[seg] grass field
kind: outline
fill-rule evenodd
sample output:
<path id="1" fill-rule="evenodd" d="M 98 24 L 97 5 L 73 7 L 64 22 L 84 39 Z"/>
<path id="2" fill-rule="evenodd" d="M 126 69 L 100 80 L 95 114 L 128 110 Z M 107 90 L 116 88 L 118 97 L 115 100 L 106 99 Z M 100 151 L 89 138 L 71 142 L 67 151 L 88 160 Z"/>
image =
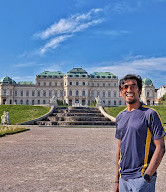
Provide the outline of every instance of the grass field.
<path id="1" fill-rule="evenodd" d="M 50 107 L 44 106 L 35 106 L 19 105 L 0 105 L 0 116 L 2 116 L 3 112 L 4 111 L 9 112 L 11 124 L 17 124 L 30 120 L 32 120 L 41 116 L 47 113 L 50 109 Z"/>
<path id="2" fill-rule="evenodd" d="M 112 116 L 115 117 L 117 116 L 119 112 L 124 111 L 122 110 L 126 109 L 126 106 L 119 106 L 117 107 L 105 107 L 105 111 Z M 166 106 L 149 106 L 152 108 L 156 110 L 160 115 L 163 123 L 166 124 Z M 166 132 L 166 125 L 164 125 L 164 128 Z M 165 138 L 166 140 L 166 135 Z"/>
<path id="3" fill-rule="evenodd" d="M 28 129 L 23 127 L 17 126 L 12 126 L 14 125 L 10 126 L 5 126 L 7 125 L 3 126 L 1 124 L 0 129 L 0 137 L 3 137 L 4 136 L 13 134 L 26 131 L 30 129 Z"/>
<path id="4" fill-rule="evenodd" d="M 126 106 L 119 106 L 117 107 L 105 107 L 106 112 L 114 117 L 116 117 L 118 114 L 120 112 L 126 108 Z M 163 123 L 166 123 L 166 106 L 149 106 L 152 108 L 156 110 L 160 115 Z"/>

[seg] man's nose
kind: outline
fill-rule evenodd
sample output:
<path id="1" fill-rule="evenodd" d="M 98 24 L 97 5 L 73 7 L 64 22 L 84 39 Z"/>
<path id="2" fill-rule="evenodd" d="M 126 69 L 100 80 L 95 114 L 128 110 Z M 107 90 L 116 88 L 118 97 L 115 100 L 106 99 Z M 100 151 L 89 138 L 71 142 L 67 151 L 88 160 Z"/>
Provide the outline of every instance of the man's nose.
<path id="1" fill-rule="evenodd" d="M 128 92 L 132 91 L 131 86 L 128 86 L 127 91 Z"/>

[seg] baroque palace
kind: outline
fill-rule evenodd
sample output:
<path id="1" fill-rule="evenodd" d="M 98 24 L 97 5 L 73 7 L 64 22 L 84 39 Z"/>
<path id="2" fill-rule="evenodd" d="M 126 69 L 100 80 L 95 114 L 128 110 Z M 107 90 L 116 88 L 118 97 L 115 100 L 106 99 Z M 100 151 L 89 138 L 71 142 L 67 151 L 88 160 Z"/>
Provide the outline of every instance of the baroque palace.
<path id="1" fill-rule="evenodd" d="M 45 71 L 38 75 L 36 75 L 35 84 L 32 82 L 27 82 L 23 81 L 16 83 L 14 80 L 7 76 L 1 79 L 0 84 L 0 104 L 33 105 L 48 105 L 50 100 L 54 95 L 57 99 L 63 101 L 64 104 L 73 105 L 76 103 L 83 105 L 90 105 L 94 102 L 96 97 L 100 96 L 103 106 L 111 106 L 126 105 L 119 93 L 118 82 L 118 77 L 113 74 L 109 72 L 95 72 L 89 75 L 83 68 L 74 68 L 65 74 L 60 71 L 53 72 L 49 71 Z M 146 77 L 143 81 L 143 89 L 141 99 L 145 104 L 151 105 L 155 104 L 156 93 L 155 89 L 151 80 Z"/>

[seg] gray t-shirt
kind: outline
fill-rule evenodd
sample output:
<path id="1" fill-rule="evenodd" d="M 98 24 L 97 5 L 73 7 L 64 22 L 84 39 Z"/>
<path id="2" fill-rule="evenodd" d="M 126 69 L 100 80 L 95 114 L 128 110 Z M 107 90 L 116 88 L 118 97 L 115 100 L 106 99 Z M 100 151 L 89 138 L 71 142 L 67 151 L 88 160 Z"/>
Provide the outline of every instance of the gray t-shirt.
<path id="1" fill-rule="evenodd" d="M 132 179 L 141 177 L 144 173 L 149 164 L 155 150 L 155 146 L 152 140 L 156 140 L 162 137 L 166 134 L 164 131 L 163 125 L 161 119 L 159 115 L 155 110 L 150 108 L 143 104 L 141 104 L 139 108 L 135 110 L 131 111 L 125 110 L 118 114 L 116 121 L 116 132 L 115 137 L 121 140 L 121 155 L 119 163 L 119 169 L 120 177 L 126 180 L 128 179 Z"/>

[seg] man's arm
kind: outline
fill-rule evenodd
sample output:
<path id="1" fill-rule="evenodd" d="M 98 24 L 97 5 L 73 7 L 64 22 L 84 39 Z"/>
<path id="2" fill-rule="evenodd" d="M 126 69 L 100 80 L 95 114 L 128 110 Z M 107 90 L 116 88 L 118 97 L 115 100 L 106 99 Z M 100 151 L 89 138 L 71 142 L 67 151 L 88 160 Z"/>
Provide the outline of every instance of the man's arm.
<path id="1" fill-rule="evenodd" d="M 121 140 L 118 140 L 118 143 L 116 153 L 116 169 L 115 184 L 115 188 L 114 192 L 119 192 L 119 166 L 120 154 L 120 150 Z"/>
<path id="2" fill-rule="evenodd" d="M 165 151 L 165 146 L 164 137 L 162 137 L 156 140 L 154 140 L 154 145 L 155 143 L 156 148 L 151 160 L 149 165 L 146 171 L 145 170 L 145 174 L 147 174 L 151 176 L 154 174 L 158 167 L 164 155 Z"/>

